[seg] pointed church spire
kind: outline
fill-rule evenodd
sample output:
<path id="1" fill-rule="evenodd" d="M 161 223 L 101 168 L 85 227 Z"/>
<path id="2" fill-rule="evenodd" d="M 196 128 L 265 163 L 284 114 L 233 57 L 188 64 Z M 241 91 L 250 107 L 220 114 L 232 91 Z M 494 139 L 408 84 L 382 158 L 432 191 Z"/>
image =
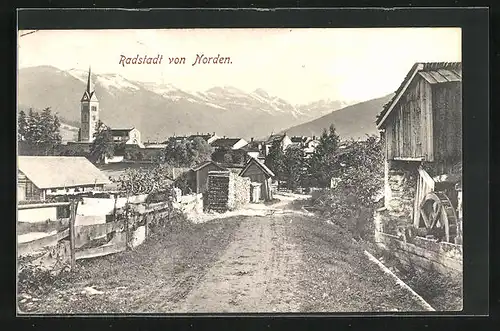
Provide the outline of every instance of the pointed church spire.
<path id="1" fill-rule="evenodd" d="M 91 66 L 89 66 L 89 71 L 88 75 L 87 88 L 86 90 L 89 95 L 94 91 L 92 91 L 91 82 Z"/>

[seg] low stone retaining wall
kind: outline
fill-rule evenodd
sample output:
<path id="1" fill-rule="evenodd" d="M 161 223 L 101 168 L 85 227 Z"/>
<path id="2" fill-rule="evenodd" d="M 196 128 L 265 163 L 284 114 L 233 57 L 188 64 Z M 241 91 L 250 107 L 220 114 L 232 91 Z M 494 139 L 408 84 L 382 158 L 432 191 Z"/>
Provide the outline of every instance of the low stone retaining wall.
<path id="1" fill-rule="evenodd" d="M 375 237 L 377 245 L 399 260 L 404 266 L 413 266 L 428 270 L 435 270 L 444 275 L 451 274 L 459 274 L 463 272 L 463 251 L 462 246 L 450 243 L 436 241 L 420 237 L 414 237 L 406 241 L 397 236 L 378 232 Z"/>

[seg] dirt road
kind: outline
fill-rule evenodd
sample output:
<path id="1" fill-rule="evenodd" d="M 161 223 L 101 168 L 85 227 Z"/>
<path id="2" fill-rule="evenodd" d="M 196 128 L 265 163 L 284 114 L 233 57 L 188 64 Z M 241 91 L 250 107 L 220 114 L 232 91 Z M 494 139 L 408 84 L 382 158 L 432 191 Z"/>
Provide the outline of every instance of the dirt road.
<path id="1" fill-rule="evenodd" d="M 378 311 L 420 311 L 424 309 L 409 293 L 397 286 L 395 282 L 367 259 L 361 247 L 352 241 L 350 236 L 337 227 L 296 210 L 287 209 L 287 205 L 282 203 L 266 210 L 264 215 L 246 216 L 234 216 L 193 225 L 153 237 L 135 250 L 87 261 L 78 262 L 83 268 L 70 279 L 61 280 L 37 300 L 27 300 L 19 306 L 26 312 L 49 313 L 212 313 L 235 312 L 355 312 Z"/>

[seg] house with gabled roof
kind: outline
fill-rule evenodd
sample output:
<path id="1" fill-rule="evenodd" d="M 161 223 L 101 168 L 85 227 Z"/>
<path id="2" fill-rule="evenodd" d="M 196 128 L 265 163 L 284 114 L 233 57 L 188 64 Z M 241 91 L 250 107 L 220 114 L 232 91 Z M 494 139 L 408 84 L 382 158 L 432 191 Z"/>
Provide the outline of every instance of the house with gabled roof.
<path id="1" fill-rule="evenodd" d="M 248 143 L 245 139 L 241 138 L 231 138 L 224 137 L 214 140 L 210 145 L 216 149 L 236 150 L 241 148 L 247 145 Z"/>
<path id="2" fill-rule="evenodd" d="M 267 167 L 264 163 L 255 158 L 250 158 L 246 165 L 240 173 L 240 176 L 250 178 L 252 183 L 257 183 L 261 184 L 260 193 L 260 198 L 267 201 L 272 199 L 273 196 L 271 186 L 272 180 L 275 176 L 272 170 Z"/>
<path id="3" fill-rule="evenodd" d="M 102 190 L 104 186 L 112 183 L 107 177 L 85 157 L 57 156 L 18 156 L 18 180 L 17 193 L 19 201 L 26 200 L 45 200 L 49 195 L 74 194 L 89 191 Z"/>
<path id="4" fill-rule="evenodd" d="M 283 151 L 287 149 L 286 148 L 292 144 L 292 141 L 290 137 L 285 133 L 281 134 L 271 134 L 267 140 L 265 141 L 264 148 L 264 155 L 266 156 L 268 155 L 271 148 L 274 144 L 279 144 Z"/>
<path id="5" fill-rule="evenodd" d="M 200 138 L 206 141 L 209 145 L 216 140 L 219 139 L 215 132 L 211 133 L 201 134 L 199 133 L 191 135 L 188 137 L 187 138 L 191 140 L 196 138 Z"/>
<path id="6" fill-rule="evenodd" d="M 111 128 L 110 131 L 113 138 L 113 141 L 116 143 L 130 144 L 137 145 L 142 148 L 144 148 L 144 146 L 141 141 L 141 135 L 139 131 L 139 130 L 134 127 L 130 127 L 132 128 Z"/>

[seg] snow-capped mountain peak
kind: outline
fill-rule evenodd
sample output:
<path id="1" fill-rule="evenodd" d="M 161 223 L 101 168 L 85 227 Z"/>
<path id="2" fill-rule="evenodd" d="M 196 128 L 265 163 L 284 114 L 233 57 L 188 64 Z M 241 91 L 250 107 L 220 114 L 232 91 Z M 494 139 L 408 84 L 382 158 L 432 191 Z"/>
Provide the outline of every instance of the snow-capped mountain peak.
<path id="1" fill-rule="evenodd" d="M 251 92 L 247 92 L 232 86 L 217 86 L 204 91 L 192 91 L 181 88 L 171 83 L 164 83 L 137 81 L 130 80 L 118 74 L 100 73 L 92 71 L 92 81 L 100 102 L 102 120 L 116 127 L 133 126 L 139 129 L 145 139 L 161 134 L 167 135 L 176 132 L 189 133 L 193 131 L 208 132 L 216 131 L 220 134 L 231 135 L 249 138 L 253 136 L 257 137 L 265 135 L 272 131 L 278 132 L 291 126 L 310 121 L 334 110 L 341 108 L 343 102 L 337 101 L 323 100 L 305 105 L 294 105 L 280 97 L 272 95 L 262 88 L 258 88 Z M 78 69 L 62 70 L 49 66 L 41 66 L 19 69 L 19 104 L 40 109 L 49 106 L 67 120 L 80 122 L 80 99 L 87 83 L 88 71 Z"/>

